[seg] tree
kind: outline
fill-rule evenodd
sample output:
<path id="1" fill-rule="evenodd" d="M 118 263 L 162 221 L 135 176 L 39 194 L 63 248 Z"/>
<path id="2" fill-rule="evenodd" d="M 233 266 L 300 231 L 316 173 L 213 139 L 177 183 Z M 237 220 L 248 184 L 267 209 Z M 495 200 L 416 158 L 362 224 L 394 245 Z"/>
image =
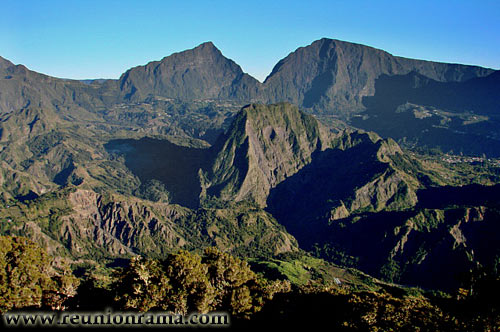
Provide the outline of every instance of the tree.
<path id="1" fill-rule="evenodd" d="M 203 256 L 185 251 L 181 251 L 175 254 L 170 254 L 162 261 L 138 257 L 133 259 L 128 267 L 118 273 L 113 288 L 116 293 L 116 299 L 124 309 L 134 309 L 145 311 L 160 309 L 182 314 L 186 314 L 194 311 L 202 313 L 213 311 L 229 311 L 235 316 L 247 318 L 252 314 L 260 310 L 266 301 L 271 299 L 276 292 L 285 291 L 291 289 L 289 283 L 280 281 L 268 282 L 259 278 L 250 268 L 246 262 L 214 248 L 205 249 Z"/>
<path id="2" fill-rule="evenodd" d="M 158 261 L 138 256 L 131 260 L 129 266 L 123 270 L 116 273 L 115 277 L 115 281 L 112 286 L 116 293 L 115 299 L 123 309 L 136 309 L 140 311 L 147 311 L 153 309 L 167 309 L 167 305 L 165 299 L 171 287 L 168 279 Z"/>
<path id="3" fill-rule="evenodd" d="M 266 301 L 271 300 L 275 293 L 289 291 L 291 286 L 288 282 L 278 281 L 269 282 L 258 277 L 251 269 L 247 262 L 238 258 L 223 252 L 215 248 L 208 248 L 204 251 L 203 262 L 208 265 L 208 273 L 210 281 L 216 291 L 213 307 L 218 310 L 230 310 L 234 316 L 248 318 L 253 314 L 261 309 Z"/>
<path id="4" fill-rule="evenodd" d="M 165 310 L 181 314 L 186 314 L 190 311 L 207 312 L 211 309 L 211 304 L 213 300 L 213 288 L 210 284 L 207 277 L 207 267 L 201 263 L 201 257 L 186 251 L 181 251 L 176 254 L 171 254 L 163 261 L 152 259 L 148 259 L 139 256 L 132 259 L 128 267 L 117 273 L 115 282 L 112 287 L 116 294 L 115 298 L 123 309 L 136 309 L 140 311 Z"/>
<path id="5" fill-rule="evenodd" d="M 58 271 L 54 266 L 53 259 L 41 248 L 29 239 L 23 237 L 7 236 L 0 236 L 0 312 L 27 307 L 40 307 L 43 305 L 53 309 L 64 309 L 63 303 L 70 297 L 74 296 L 78 282 L 76 278 L 69 273 L 69 269 L 63 268 Z"/>
<path id="6" fill-rule="evenodd" d="M 171 283 L 172 288 L 166 301 L 170 310 L 179 313 L 185 314 L 190 311 L 206 313 L 212 309 L 215 292 L 208 278 L 208 267 L 202 263 L 200 256 L 184 251 L 178 253 L 169 255 L 164 263 L 164 269 Z"/>

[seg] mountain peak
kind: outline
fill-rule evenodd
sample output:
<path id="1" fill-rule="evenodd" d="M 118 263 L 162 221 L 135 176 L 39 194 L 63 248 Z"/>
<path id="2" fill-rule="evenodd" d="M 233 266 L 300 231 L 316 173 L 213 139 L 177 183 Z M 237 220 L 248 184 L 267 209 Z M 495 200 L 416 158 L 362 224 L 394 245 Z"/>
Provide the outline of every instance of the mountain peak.
<path id="1" fill-rule="evenodd" d="M 269 102 L 288 101 L 306 108 L 310 108 L 320 112 L 333 113 L 344 115 L 360 111 L 365 109 L 363 102 L 364 97 L 375 95 L 375 82 L 381 75 L 405 75 L 413 71 L 439 82 L 461 82 L 472 78 L 485 76 L 493 71 L 475 66 L 457 65 L 410 59 L 394 56 L 385 51 L 368 46 L 334 39 L 323 38 L 314 42 L 310 45 L 299 48 L 278 62 L 264 82 Z"/>
<path id="2" fill-rule="evenodd" d="M 212 49 L 213 50 L 218 50 L 218 49 L 214 44 L 212 41 L 208 41 L 201 44 L 196 47 L 195 48 L 195 49 L 208 50 Z"/>
<path id="3" fill-rule="evenodd" d="M 0 56 L 0 69 L 2 69 L 14 66 L 14 64 L 8 60 Z"/>
<path id="4" fill-rule="evenodd" d="M 223 57 L 222 53 L 211 41 L 207 41 L 193 48 L 178 52 L 172 54 L 163 58 L 160 62 L 171 61 L 174 59 L 178 60 L 179 58 L 184 57 L 200 57 L 217 56 Z M 156 63 L 155 61 L 151 63 Z"/>
<path id="5" fill-rule="evenodd" d="M 212 42 L 208 41 L 188 50 L 170 55 L 159 61 L 151 62 L 144 66 L 138 66 L 127 71 L 120 79 L 120 87 L 122 91 L 122 96 L 126 99 L 140 100 L 151 95 L 185 100 L 204 99 L 232 99 L 251 100 L 257 91 L 258 81 L 244 74 L 240 66 L 233 61 L 225 57 L 215 46 Z"/>
<path id="6" fill-rule="evenodd" d="M 216 197 L 226 201 L 242 201 L 248 199 L 263 206 L 271 189 L 286 178 L 294 174 L 311 160 L 313 154 L 328 146 L 329 135 L 313 116 L 301 112 L 298 107 L 289 103 L 281 103 L 269 105 L 255 103 L 246 106 L 236 115 L 232 124 L 217 147 L 217 154 L 212 168 L 203 179 L 204 187 L 203 191 L 205 198 Z"/>

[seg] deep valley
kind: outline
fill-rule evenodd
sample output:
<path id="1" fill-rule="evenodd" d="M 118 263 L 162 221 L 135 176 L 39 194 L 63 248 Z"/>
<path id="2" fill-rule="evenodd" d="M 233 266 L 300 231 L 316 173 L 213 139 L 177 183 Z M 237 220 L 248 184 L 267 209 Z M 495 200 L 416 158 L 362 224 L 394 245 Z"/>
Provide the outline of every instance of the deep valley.
<path id="1" fill-rule="evenodd" d="M 247 74 L 210 42 L 125 71 L 119 80 L 65 80 L 42 75 L 0 57 L 0 233 L 6 248 L 35 248 L 11 238 L 26 237 L 53 258 L 51 278 L 71 275 L 93 292 L 103 292 L 119 309 L 147 310 L 160 308 L 221 310 L 230 305 L 238 319 L 263 319 L 279 310 L 271 304 L 258 316 L 261 305 L 278 293 L 276 305 L 286 307 L 292 298 L 301 298 L 302 305 L 314 297 L 359 309 L 357 290 L 365 303 L 409 300 L 407 294 L 417 294 L 411 310 L 431 310 L 436 322 L 451 323 L 458 307 L 448 303 L 460 294 L 474 303 L 476 293 L 484 295 L 477 280 L 494 280 L 490 288 L 498 293 L 500 258 L 500 140 L 500 88 L 498 71 L 482 67 L 440 63 L 396 57 L 382 50 L 332 39 L 321 39 L 297 50 L 278 62 L 263 84 Z M 146 266 L 154 283 L 171 282 L 163 289 L 175 298 L 175 267 L 183 271 L 184 263 L 197 279 L 184 290 L 213 295 L 211 299 L 186 296 L 184 306 L 168 302 L 166 293 L 150 307 L 129 298 L 132 289 L 120 294 L 115 281 L 139 280 Z M 0 311 L 24 307 L 0 302 Z M 82 302 L 72 307 L 84 307 L 84 297 L 64 295 Z M 155 299 L 155 289 L 143 292 Z M 22 250 L 5 251 L 3 258 Z M 41 306 L 41 299 L 25 306 Z M 4 279 L 0 263 L 0 286 Z M 111 279 L 119 271 L 121 279 Z"/>

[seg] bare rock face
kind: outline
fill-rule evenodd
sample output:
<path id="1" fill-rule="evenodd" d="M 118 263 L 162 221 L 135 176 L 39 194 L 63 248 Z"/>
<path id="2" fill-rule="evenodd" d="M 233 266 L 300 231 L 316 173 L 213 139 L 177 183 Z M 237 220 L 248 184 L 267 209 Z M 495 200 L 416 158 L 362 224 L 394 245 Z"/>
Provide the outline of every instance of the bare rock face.
<path id="1" fill-rule="evenodd" d="M 129 198 L 122 200 L 117 199 L 107 200 L 103 196 L 88 190 L 78 190 L 68 195 L 68 200 L 74 212 L 62 218 L 63 224 L 61 231 L 72 254 L 76 256 L 90 255 L 93 249 L 88 247 L 90 242 L 112 256 L 126 256 L 138 251 L 145 254 L 160 253 L 169 250 L 181 249 L 185 242 L 180 231 L 173 222 L 180 213 L 172 207 L 167 205 L 158 210 L 139 200 Z"/>
<path id="2" fill-rule="evenodd" d="M 0 69 L 4 69 L 14 66 L 14 64 L 8 60 L 0 56 Z"/>
<path id="3" fill-rule="evenodd" d="M 161 202 L 153 202 L 133 197 L 116 194 L 100 194 L 88 189 L 76 188 L 68 188 L 41 198 L 35 204 L 12 207 L 15 215 L 9 222 L 10 234 L 28 236 L 45 248 L 49 253 L 76 262 L 101 262 L 118 258 L 126 258 L 139 254 L 151 257 L 162 257 L 169 252 L 176 252 L 181 249 L 192 250 L 213 246 L 237 254 L 265 254 L 275 255 L 299 250 L 297 242 L 270 214 L 260 209 L 243 205 L 217 209 L 203 209 L 193 210 L 177 205 Z"/>

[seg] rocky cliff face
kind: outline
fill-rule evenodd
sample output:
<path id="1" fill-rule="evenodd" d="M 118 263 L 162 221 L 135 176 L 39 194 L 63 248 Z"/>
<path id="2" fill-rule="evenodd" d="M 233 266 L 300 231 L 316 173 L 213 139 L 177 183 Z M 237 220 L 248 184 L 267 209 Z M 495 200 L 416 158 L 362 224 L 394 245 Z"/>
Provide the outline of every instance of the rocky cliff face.
<path id="1" fill-rule="evenodd" d="M 403 155 L 399 146 L 392 141 L 385 141 L 372 133 L 354 132 L 340 132 L 332 141 L 331 147 L 314 155 L 312 161 L 293 176 L 287 179 L 271 190 L 267 203 L 269 211 L 293 234 L 301 241 L 314 236 L 316 224 L 331 224 L 357 213 L 368 211 L 377 212 L 384 210 L 396 210 L 409 208 L 415 205 L 417 201 L 415 192 L 419 185 L 418 180 L 401 171 L 392 161 L 393 157 Z"/>
<path id="2" fill-rule="evenodd" d="M 302 47 L 293 52 L 278 63 L 264 83 L 264 94 L 269 102 L 287 101 L 321 113 L 347 114 L 365 109 L 363 102 L 363 97 L 375 95 L 375 80 L 382 75 L 402 75 L 415 72 L 437 81 L 444 82 L 455 82 L 464 81 L 472 78 L 486 76 L 494 71 L 479 67 L 440 63 L 396 57 L 384 51 L 367 46 L 329 39 L 321 39 L 306 47 Z"/>
<path id="3" fill-rule="evenodd" d="M 266 106 L 255 104 L 244 107 L 236 117 L 231 127 L 214 148 L 218 152 L 212 167 L 206 171 L 203 181 L 203 191 L 208 197 L 213 196 L 229 201 L 251 200 L 263 206 L 271 189 L 306 165 L 311 162 L 313 153 L 324 149 L 328 146 L 329 134 L 314 118 L 299 111 L 297 107 L 286 103 Z"/>
<path id="4" fill-rule="evenodd" d="M 285 231 L 272 216 L 261 210 L 250 209 L 244 205 L 220 209 L 207 209 L 191 210 L 177 205 L 143 200 L 133 197 L 114 194 L 101 195 L 91 190 L 66 188 L 51 195 L 32 200 L 27 204 L 21 204 L 0 208 L 0 215 L 2 219 L 2 231 L 27 236 L 44 246 L 52 254 L 67 258 L 73 261 L 103 261 L 120 257 L 124 258 L 139 254 L 155 257 L 161 257 L 170 252 L 174 252 L 180 249 L 192 250 L 212 246 L 241 255 L 272 255 L 299 250 L 296 240 Z M 3 220 L 6 215 L 10 216 L 8 221 Z"/>
<path id="5" fill-rule="evenodd" d="M 206 199 L 212 197 L 225 201 L 239 201 L 250 200 L 262 207 L 268 206 L 275 216 L 295 215 L 289 220 L 307 220 L 316 218 L 327 205 L 333 219 L 335 215 L 349 214 L 365 209 L 376 211 L 408 207 L 416 203 L 415 191 L 418 186 L 418 181 L 392 165 L 392 156 L 404 154 L 395 142 L 383 140 L 375 134 L 355 131 L 347 131 L 334 134 L 323 128 L 315 118 L 299 111 L 297 107 L 285 103 L 266 106 L 255 104 L 246 107 L 238 114 L 230 128 L 213 149 L 217 152 L 212 166 L 202 174 L 202 196 Z"/>
<path id="6" fill-rule="evenodd" d="M 317 237 L 317 248 L 321 247 L 324 255 L 339 262 L 349 263 L 373 275 L 399 283 L 433 289 L 439 289 L 452 291 L 460 287 L 460 277 L 478 265 L 489 267 L 495 265 L 500 253 L 494 244 L 494 239 L 500 228 L 498 211 L 494 208 L 482 206 L 468 207 L 455 207 L 440 209 L 420 209 L 360 216 L 356 219 L 346 218 L 340 223 L 323 228 L 323 241 Z"/>
<path id="7" fill-rule="evenodd" d="M 210 41 L 190 50 L 173 54 L 159 61 L 151 62 L 146 65 L 133 68 L 124 73 L 119 80 L 120 96 L 127 100 L 142 100 L 150 95 L 186 100 L 203 99 L 233 99 L 249 101 L 255 98 L 260 84 L 257 80 L 244 73 L 236 63 L 226 58 L 222 54 Z"/>

